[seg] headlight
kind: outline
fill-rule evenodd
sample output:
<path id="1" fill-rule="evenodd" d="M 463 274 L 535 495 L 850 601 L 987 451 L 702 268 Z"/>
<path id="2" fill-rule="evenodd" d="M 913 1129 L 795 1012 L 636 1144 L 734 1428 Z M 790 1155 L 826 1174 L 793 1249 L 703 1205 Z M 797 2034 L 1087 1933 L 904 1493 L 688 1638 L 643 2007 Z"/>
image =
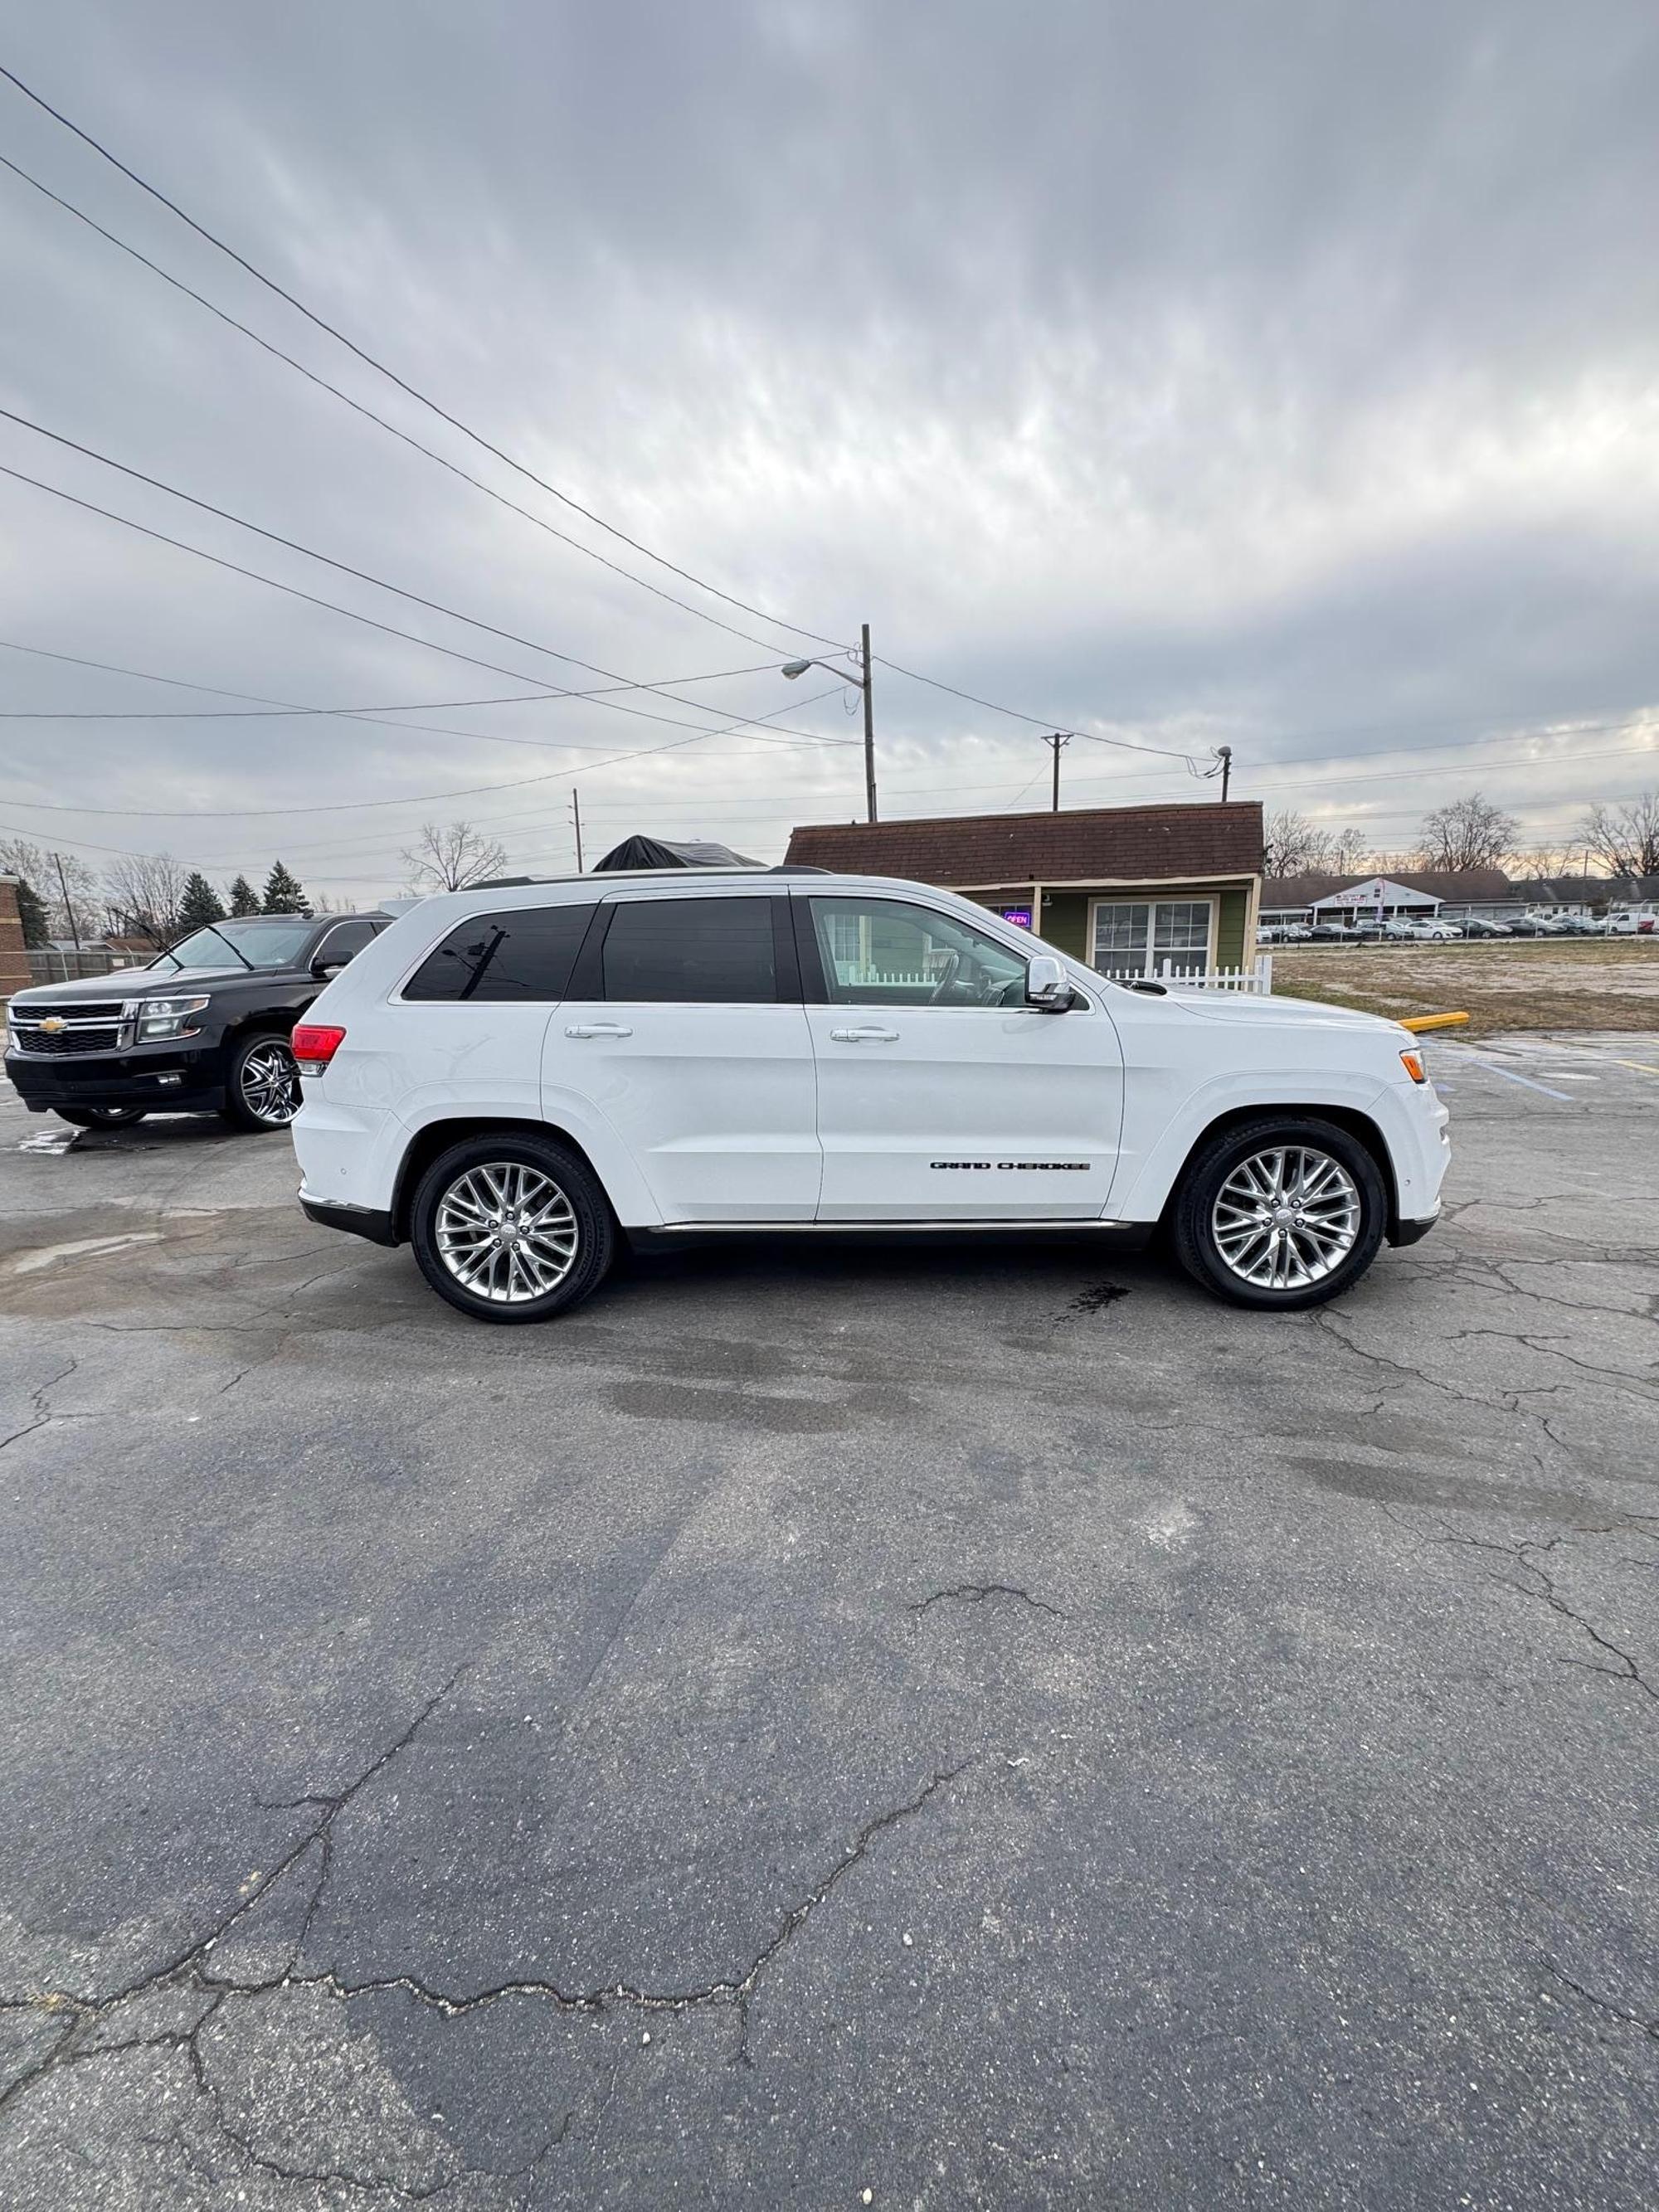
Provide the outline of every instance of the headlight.
<path id="1" fill-rule="evenodd" d="M 142 1003 L 137 1035 L 141 1041 L 191 1035 L 196 1033 L 189 1024 L 191 1017 L 202 1012 L 211 1003 L 207 994 L 189 997 L 158 999 Z"/>

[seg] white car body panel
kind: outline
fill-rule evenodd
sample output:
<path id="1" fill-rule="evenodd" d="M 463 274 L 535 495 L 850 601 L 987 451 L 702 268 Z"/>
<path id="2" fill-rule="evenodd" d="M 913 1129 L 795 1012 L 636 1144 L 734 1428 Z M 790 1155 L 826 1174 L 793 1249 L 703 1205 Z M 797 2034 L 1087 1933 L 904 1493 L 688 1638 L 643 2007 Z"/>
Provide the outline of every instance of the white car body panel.
<path id="1" fill-rule="evenodd" d="M 446 895 L 412 908 L 324 989 L 306 1018 L 347 1032 L 324 1078 L 309 1081 L 293 1131 L 308 1200 L 384 1216 L 394 1210 L 409 1146 L 425 1131 L 493 1120 L 551 1126 L 585 1151 L 624 1227 L 930 1222 L 1158 1221 L 1195 1143 L 1219 1117 L 1259 1108 L 1328 1108 L 1367 1118 L 1384 1139 L 1401 1222 L 1426 1222 L 1437 1212 L 1447 1113 L 1430 1087 L 1412 1082 L 1399 1058 L 1415 1041 L 1396 1024 L 1348 1010 L 1236 993 L 1125 989 L 974 902 L 930 887 L 870 877 L 706 872 L 692 876 L 603 877 Z M 770 1004 L 730 1006 L 567 999 L 562 1004 L 404 1003 L 400 986 L 458 921 L 477 914 L 562 902 L 738 895 L 793 899 L 871 894 L 960 918 L 1024 956 L 1054 951 L 1085 1002 L 1057 1015 L 1024 1007 Z M 877 1040 L 836 1036 L 865 1028 L 892 1032 Z"/>
<path id="2" fill-rule="evenodd" d="M 1104 1216 L 1116 1158 L 1123 1092 L 1117 1034 L 1106 1013 L 1094 1006 L 1059 1017 L 1025 1008 L 814 1006 L 806 1010 L 817 1061 L 819 1137 L 823 1150 L 822 1221 L 1083 1220 Z"/>

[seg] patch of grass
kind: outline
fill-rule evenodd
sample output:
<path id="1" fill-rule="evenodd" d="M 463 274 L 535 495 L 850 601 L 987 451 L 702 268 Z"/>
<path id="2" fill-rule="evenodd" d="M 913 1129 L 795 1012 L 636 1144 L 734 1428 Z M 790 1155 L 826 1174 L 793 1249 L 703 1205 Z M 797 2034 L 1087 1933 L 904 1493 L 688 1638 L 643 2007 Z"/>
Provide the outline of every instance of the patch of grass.
<path id="1" fill-rule="evenodd" d="M 1394 1018 L 1429 1012 L 1468 1011 L 1471 1030 L 1650 1031 L 1659 1027 L 1659 939 L 1513 940 L 1403 946 L 1291 948 L 1273 951 L 1274 994 L 1351 1007 Z"/>

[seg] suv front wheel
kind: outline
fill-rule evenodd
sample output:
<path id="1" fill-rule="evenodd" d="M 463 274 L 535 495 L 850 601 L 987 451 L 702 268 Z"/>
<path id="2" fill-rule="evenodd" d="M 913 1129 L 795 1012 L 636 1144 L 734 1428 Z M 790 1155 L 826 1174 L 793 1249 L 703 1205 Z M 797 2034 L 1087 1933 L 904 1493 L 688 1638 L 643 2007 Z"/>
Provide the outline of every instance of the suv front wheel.
<path id="1" fill-rule="evenodd" d="M 410 1212 L 410 1238 L 417 1262 L 430 1286 L 457 1309 L 480 1320 L 507 1323 L 545 1320 L 578 1303 L 595 1288 L 612 1263 L 615 1235 L 610 1207 L 596 1177 L 579 1157 L 551 1139 L 504 1133 L 465 1139 L 441 1155 L 421 1177 Z"/>
<path id="2" fill-rule="evenodd" d="M 1176 1252 L 1184 1268 L 1204 1287 L 1234 1304 L 1271 1310 L 1292 1310 L 1322 1304 L 1347 1289 L 1369 1267 L 1382 1238 L 1387 1216 L 1386 1194 L 1376 1162 L 1367 1149 L 1345 1129 L 1310 1116 L 1273 1115 L 1236 1126 L 1202 1145 L 1191 1160 L 1176 1194 L 1172 1224 Z"/>

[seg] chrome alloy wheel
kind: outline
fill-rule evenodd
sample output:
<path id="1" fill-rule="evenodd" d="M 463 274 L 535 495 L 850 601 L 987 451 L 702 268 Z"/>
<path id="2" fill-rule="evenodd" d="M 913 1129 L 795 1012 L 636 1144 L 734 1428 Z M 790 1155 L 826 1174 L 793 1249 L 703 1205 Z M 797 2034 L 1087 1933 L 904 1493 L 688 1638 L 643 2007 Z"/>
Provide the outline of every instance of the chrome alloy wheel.
<path id="1" fill-rule="evenodd" d="M 547 1175 L 519 1162 L 483 1163 L 464 1172 L 445 1191 L 435 1210 L 434 1242 L 440 1258 L 454 1279 L 475 1296 L 499 1304 L 520 1304 L 547 1295 L 563 1281 L 576 1261 L 580 1237 L 575 1215 L 566 1194 Z"/>
<path id="2" fill-rule="evenodd" d="M 1344 1165 L 1327 1152 L 1305 1147 L 1285 1146 L 1255 1152 L 1232 1167 L 1214 1201 L 1211 1225 L 1217 1252 L 1224 1265 L 1243 1281 L 1261 1289 L 1297 1291 L 1328 1278 L 1352 1251 L 1362 1229 L 1362 1202 L 1357 1184 Z"/>
<path id="3" fill-rule="evenodd" d="M 272 1127 L 286 1125 L 294 1119 L 301 1103 L 298 1068 L 289 1045 L 279 1038 L 264 1040 L 247 1054 L 241 1065 L 240 1084 L 242 1098 L 250 1115 L 260 1122 Z"/>

